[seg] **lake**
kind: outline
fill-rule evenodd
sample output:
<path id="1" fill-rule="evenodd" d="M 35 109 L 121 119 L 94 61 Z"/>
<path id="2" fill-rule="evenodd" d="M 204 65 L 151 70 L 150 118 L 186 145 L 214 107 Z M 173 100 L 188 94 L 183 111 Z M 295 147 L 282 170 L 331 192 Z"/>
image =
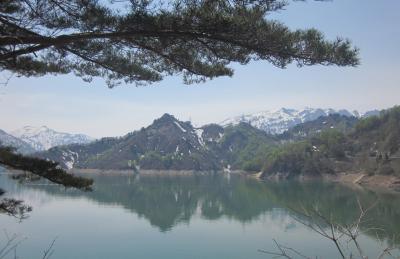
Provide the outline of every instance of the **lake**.
<path id="1" fill-rule="evenodd" d="M 327 215 L 342 224 L 349 224 L 358 218 L 359 213 L 357 199 L 364 205 L 376 204 L 368 213 L 367 222 L 360 227 L 363 232 L 372 226 L 382 228 L 378 238 L 374 231 L 363 233 L 360 238 L 361 245 L 367 254 L 374 258 L 386 243 L 397 244 L 390 237 L 400 234 L 400 198 L 398 194 L 377 192 L 318 181 L 301 183 L 293 181 L 275 182 L 264 182 L 237 175 L 222 174 L 174 176 L 148 176 L 116 173 L 104 175 L 100 174 L 90 175 L 95 181 L 94 191 L 84 192 L 53 185 L 45 185 L 40 182 L 20 183 L 11 179 L 4 170 L 0 177 L 0 187 L 7 191 L 7 195 L 21 199 L 34 208 L 29 217 L 21 222 L 11 217 L 0 213 L 0 227 L 10 234 L 17 234 L 19 239 L 25 238 L 17 249 L 18 258 L 42 258 L 42 253 L 56 237 L 52 258 L 64 259 L 69 258 L 175 258 L 274 258 L 258 250 L 277 251 L 273 240 L 296 249 L 309 256 L 327 258 L 339 258 L 338 252 L 330 241 L 325 239 L 296 220 L 300 217 L 296 211 L 306 208 L 317 207 L 322 214 Z M 4 244 L 6 236 L 0 233 L 0 243 Z"/>

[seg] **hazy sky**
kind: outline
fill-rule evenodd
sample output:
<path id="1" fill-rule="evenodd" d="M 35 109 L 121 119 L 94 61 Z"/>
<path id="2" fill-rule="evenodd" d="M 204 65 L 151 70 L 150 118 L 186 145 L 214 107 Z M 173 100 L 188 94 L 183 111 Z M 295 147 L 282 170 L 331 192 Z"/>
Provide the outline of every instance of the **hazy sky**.
<path id="1" fill-rule="evenodd" d="M 0 128 L 9 131 L 27 125 L 37 126 L 44 125 L 60 131 L 83 133 L 96 137 L 121 135 L 147 125 L 164 113 L 170 113 L 183 120 L 191 120 L 196 125 L 220 121 L 230 116 L 284 107 L 292 108 L 311 107 L 356 109 L 362 111 L 385 108 L 400 104 L 400 48 L 400 0 L 336 0 L 327 3 L 312 2 L 291 4 L 287 10 L 273 16 L 282 21 L 294 29 L 315 27 L 324 32 L 328 39 L 334 39 L 338 36 L 349 38 L 361 51 L 361 65 L 356 68 L 343 68 L 318 66 L 299 68 L 293 65 L 283 70 L 274 67 L 266 62 L 253 62 L 246 66 L 233 65 L 236 74 L 231 78 L 221 78 L 195 85 L 184 85 L 180 77 L 172 77 L 151 86 L 137 88 L 133 85 L 123 85 L 113 89 L 108 89 L 103 80 L 96 80 L 89 84 L 70 75 L 62 76 L 49 76 L 38 78 L 12 78 L 8 85 L 0 87 Z M 0 73 L 0 78 L 7 75 Z"/>

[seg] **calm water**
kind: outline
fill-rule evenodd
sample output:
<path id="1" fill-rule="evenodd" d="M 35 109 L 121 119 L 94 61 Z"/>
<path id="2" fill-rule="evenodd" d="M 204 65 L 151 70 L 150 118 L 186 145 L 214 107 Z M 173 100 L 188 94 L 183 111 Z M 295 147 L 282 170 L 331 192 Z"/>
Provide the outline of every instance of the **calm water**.
<path id="1" fill-rule="evenodd" d="M 35 208 L 28 218 L 20 223 L 13 218 L 0 214 L 0 227 L 10 233 L 17 233 L 20 238 L 27 237 L 17 249 L 18 259 L 42 258 L 42 251 L 47 248 L 53 239 L 57 237 L 52 258 L 175 258 L 273 258 L 257 251 L 260 249 L 276 251 L 273 245 L 273 239 L 297 249 L 310 256 L 320 256 L 324 258 L 338 258 L 337 252 L 328 240 L 324 239 L 293 219 L 295 212 L 287 208 L 298 209 L 317 205 L 321 212 L 332 217 L 343 224 L 352 222 L 358 216 L 357 197 L 365 204 L 378 203 L 369 213 L 370 219 L 369 224 L 383 228 L 386 232 L 380 237 L 385 240 L 395 234 L 400 234 L 400 196 L 393 194 L 376 193 L 371 191 L 351 189 L 340 185 L 317 182 L 301 183 L 292 182 L 266 183 L 241 177 L 220 175 L 167 177 L 123 175 L 95 175 L 95 190 L 87 193 L 74 190 L 66 190 L 55 185 L 21 184 L 11 179 L 3 173 L 0 177 L 0 186 L 8 191 L 8 195 L 24 200 Z M 361 235 L 361 244 L 369 255 L 375 258 L 381 246 L 373 232 Z M 0 234 L 0 242 L 4 245 L 5 237 Z"/>

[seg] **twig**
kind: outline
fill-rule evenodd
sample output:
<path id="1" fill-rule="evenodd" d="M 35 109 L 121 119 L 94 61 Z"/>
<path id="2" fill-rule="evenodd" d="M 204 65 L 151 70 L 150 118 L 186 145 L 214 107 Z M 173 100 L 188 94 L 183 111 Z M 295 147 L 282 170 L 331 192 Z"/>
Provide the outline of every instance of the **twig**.
<path id="1" fill-rule="evenodd" d="M 15 234 L 14 234 L 11 236 L 9 236 L 6 230 L 3 230 L 5 236 L 7 240 L 5 245 L 0 249 L 0 259 L 2 259 L 6 257 L 6 256 L 10 254 L 10 252 L 14 251 L 14 258 L 16 258 L 16 249 L 22 242 L 26 240 L 26 238 L 20 239 L 22 240 L 17 241 L 18 236 Z"/>
<path id="2" fill-rule="evenodd" d="M 52 255 L 54 252 L 53 248 L 55 243 L 57 239 L 57 237 L 55 237 L 48 248 L 45 250 L 44 250 L 42 259 L 49 259 Z"/>

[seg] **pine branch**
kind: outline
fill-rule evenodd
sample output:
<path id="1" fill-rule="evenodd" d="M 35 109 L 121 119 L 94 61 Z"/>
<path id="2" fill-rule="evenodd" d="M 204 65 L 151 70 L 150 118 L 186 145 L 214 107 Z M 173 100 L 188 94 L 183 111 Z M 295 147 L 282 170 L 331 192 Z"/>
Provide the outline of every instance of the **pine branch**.
<path id="1" fill-rule="evenodd" d="M 36 158 L 24 156 L 23 155 L 14 153 L 12 149 L 4 147 L 0 147 L 0 164 L 17 170 L 28 171 L 36 175 L 44 178 L 54 183 L 62 185 L 66 187 L 72 187 L 84 190 L 90 190 L 94 180 L 85 178 L 72 175 L 68 173 L 59 167 L 57 163 L 54 162 Z"/>

